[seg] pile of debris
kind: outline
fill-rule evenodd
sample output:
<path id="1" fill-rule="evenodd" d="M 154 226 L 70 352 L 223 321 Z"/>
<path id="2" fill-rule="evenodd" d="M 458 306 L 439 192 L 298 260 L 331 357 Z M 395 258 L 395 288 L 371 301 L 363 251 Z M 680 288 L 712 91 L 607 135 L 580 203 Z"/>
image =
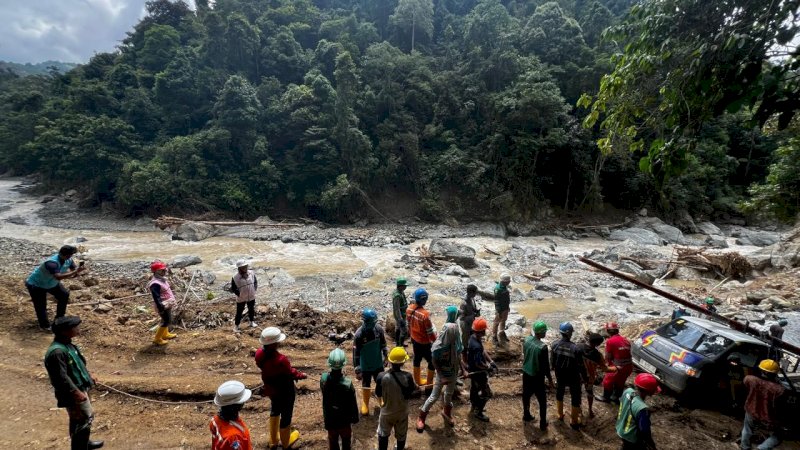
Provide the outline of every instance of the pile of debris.
<path id="1" fill-rule="evenodd" d="M 743 256 L 737 252 L 709 252 L 706 247 L 698 248 L 676 247 L 677 261 L 694 269 L 702 271 L 708 271 L 715 274 L 719 278 L 727 278 L 740 279 L 749 275 L 753 268 L 749 261 Z"/>

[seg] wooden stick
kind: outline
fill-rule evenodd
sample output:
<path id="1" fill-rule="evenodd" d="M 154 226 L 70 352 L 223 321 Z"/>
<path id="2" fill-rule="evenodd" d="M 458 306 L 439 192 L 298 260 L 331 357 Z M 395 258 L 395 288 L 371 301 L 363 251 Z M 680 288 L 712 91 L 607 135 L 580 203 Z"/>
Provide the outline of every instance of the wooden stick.
<path id="1" fill-rule="evenodd" d="M 112 303 L 120 301 L 149 295 L 147 292 L 142 294 L 137 294 L 129 296 L 111 299 L 106 299 L 98 301 L 94 301 L 74 303 L 70 304 L 70 306 L 86 306 L 99 304 L 106 303 Z"/>

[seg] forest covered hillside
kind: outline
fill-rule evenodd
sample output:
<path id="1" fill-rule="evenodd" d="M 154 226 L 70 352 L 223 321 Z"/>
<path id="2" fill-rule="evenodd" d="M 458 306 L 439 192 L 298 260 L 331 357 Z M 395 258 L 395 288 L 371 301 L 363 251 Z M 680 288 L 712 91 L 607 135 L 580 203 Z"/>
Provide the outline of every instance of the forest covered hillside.
<path id="1" fill-rule="evenodd" d="M 29 63 L 24 64 L 5 61 L 0 61 L 0 72 L 11 72 L 19 76 L 34 75 L 44 75 L 48 74 L 53 70 L 64 73 L 78 66 L 76 64 L 50 60 L 35 64 Z"/>
<path id="2" fill-rule="evenodd" d="M 147 15 L 122 40 L 117 52 L 100 54 L 66 74 L 21 77 L 0 71 L 0 168 L 15 174 L 39 173 L 51 189 L 77 188 L 95 204 L 109 201 L 127 213 L 222 213 L 246 218 L 264 214 L 309 216 L 330 221 L 352 221 L 364 217 L 414 215 L 431 221 L 449 218 L 532 219 L 544 209 L 594 211 L 606 204 L 629 209 L 647 205 L 668 213 L 687 211 L 695 216 L 722 217 L 733 215 L 759 186 L 769 192 L 770 163 L 797 164 L 788 135 L 754 123 L 751 110 L 735 109 L 711 116 L 692 132 L 697 141 L 670 178 L 640 170 L 642 156 L 622 146 L 597 149 L 604 130 L 583 120 L 594 111 L 575 106 L 583 93 L 597 94 L 602 76 L 614 70 L 626 43 L 602 37 L 605 28 L 626 22 L 633 0 L 384 0 L 197 0 L 196 12 L 180 1 L 156 0 L 146 2 Z M 793 216 L 791 197 L 780 213 Z M 761 196 L 775 198 L 774 190 Z"/>

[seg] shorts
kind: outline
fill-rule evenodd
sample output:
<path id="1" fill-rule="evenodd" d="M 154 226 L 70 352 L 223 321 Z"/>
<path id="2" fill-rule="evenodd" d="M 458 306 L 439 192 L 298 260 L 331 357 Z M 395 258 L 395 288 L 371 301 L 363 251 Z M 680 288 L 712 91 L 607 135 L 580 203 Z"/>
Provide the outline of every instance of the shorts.
<path id="1" fill-rule="evenodd" d="M 395 439 L 399 441 L 405 441 L 407 436 L 408 424 L 408 415 L 407 413 L 392 415 L 386 415 L 381 413 L 379 417 L 379 423 L 377 431 L 378 436 L 383 437 L 389 437 L 393 428 L 394 431 Z"/>

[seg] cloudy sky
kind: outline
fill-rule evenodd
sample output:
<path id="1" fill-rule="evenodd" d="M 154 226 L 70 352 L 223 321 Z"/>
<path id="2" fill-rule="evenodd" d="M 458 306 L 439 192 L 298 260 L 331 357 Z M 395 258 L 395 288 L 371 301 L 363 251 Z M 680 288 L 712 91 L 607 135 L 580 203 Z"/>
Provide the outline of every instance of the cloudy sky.
<path id="1" fill-rule="evenodd" d="M 28 62 L 35 63 L 50 60 L 79 63 L 87 61 L 94 53 L 112 51 L 128 30 L 132 28 L 144 14 L 144 0 L 0 0 L 0 60 L 24 63 Z"/>

